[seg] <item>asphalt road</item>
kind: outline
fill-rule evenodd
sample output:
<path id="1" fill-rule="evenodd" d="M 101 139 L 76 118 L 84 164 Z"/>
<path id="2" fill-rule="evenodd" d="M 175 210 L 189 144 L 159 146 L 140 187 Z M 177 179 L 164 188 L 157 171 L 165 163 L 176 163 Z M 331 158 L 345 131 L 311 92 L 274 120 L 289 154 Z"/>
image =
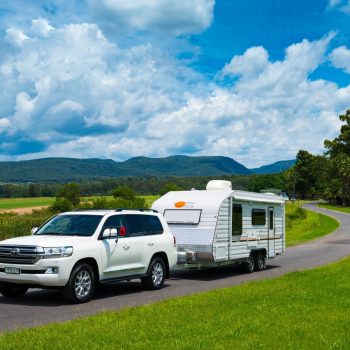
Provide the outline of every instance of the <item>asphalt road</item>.
<path id="1" fill-rule="evenodd" d="M 283 255 L 268 261 L 268 267 L 265 271 L 248 274 L 244 274 L 236 267 L 227 267 L 195 271 L 180 271 L 174 272 L 172 278 L 166 281 L 165 287 L 159 291 L 144 291 L 139 281 L 122 282 L 102 287 L 97 290 L 94 298 L 90 303 L 79 305 L 66 305 L 57 291 L 30 290 L 24 298 L 12 299 L 6 299 L 0 296 L 0 332 L 12 330 L 20 328 L 37 326 L 49 323 L 70 320 L 108 310 L 115 310 L 127 307 L 151 303 L 165 299 L 219 288 L 237 285 L 247 281 L 264 279 L 279 276 L 289 272 L 315 267 L 339 260 L 344 257 L 350 255 L 350 215 L 343 213 L 322 209 L 313 204 L 306 204 L 305 208 L 318 212 L 324 213 L 337 219 L 341 224 L 338 230 L 331 234 L 317 240 L 295 247 L 289 248 Z"/>

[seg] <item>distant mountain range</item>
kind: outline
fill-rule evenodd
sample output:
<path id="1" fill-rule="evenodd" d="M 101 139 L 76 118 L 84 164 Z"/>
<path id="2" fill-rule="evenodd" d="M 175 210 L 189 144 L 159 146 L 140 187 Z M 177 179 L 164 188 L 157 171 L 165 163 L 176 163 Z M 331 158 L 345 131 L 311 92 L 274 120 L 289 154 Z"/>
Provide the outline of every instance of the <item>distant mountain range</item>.
<path id="1" fill-rule="evenodd" d="M 123 162 L 117 162 L 107 159 L 46 158 L 23 161 L 14 161 L 0 162 L 0 182 L 66 182 L 88 180 L 105 178 L 127 176 L 137 177 L 138 176 L 217 176 L 225 174 L 231 174 L 244 175 L 277 173 L 287 169 L 295 163 L 295 160 L 281 161 L 270 165 L 266 165 L 259 168 L 249 169 L 236 161 L 228 157 L 216 156 L 203 156 L 199 157 L 179 156 L 171 156 L 164 158 L 158 158 L 138 157 L 132 158 Z"/>

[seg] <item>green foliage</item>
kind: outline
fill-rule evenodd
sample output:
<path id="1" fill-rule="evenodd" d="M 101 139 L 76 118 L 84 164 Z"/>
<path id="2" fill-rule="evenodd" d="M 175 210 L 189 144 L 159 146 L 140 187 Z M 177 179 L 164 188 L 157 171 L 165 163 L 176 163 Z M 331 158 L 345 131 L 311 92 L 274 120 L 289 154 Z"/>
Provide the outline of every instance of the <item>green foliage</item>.
<path id="1" fill-rule="evenodd" d="M 249 178 L 249 182 L 247 187 L 248 191 L 259 192 L 266 189 L 271 188 L 284 189 L 284 185 L 283 178 L 282 174 L 264 174 L 260 175 L 256 175 L 252 176 Z"/>
<path id="2" fill-rule="evenodd" d="M 80 202 L 80 194 L 79 185 L 75 183 L 71 183 L 63 186 L 63 187 L 59 192 L 57 196 L 57 197 L 61 197 L 68 200 L 74 207 L 78 206 Z"/>
<path id="3" fill-rule="evenodd" d="M 180 186 L 175 183 L 167 183 L 160 189 L 159 194 L 162 195 L 163 195 L 171 191 L 180 191 L 183 189 Z"/>
<path id="4" fill-rule="evenodd" d="M 132 200 L 135 198 L 136 194 L 136 193 L 133 188 L 130 187 L 126 185 L 122 185 L 115 189 L 112 193 L 113 197 L 116 199 L 120 198 L 118 199 Z"/>
<path id="5" fill-rule="evenodd" d="M 119 197 L 110 200 L 106 198 L 101 197 L 88 203 L 83 203 L 80 207 L 80 208 L 91 209 L 109 209 L 128 208 L 132 209 L 133 208 L 148 208 L 146 201 L 146 199 L 141 197 L 135 197 L 132 199 L 127 199 Z"/>
<path id="6" fill-rule="evenodd" d="M 0 349 L 79 349 L 86 348 L 99 350 L 112 348 L 125 349 L 214 349 L 260 349 L 264 350 L 279 349 L 350 349 L 350 320 L 348 316 L 350 283 L 350 258 L 340 262 L 312 270 L 293 272 L 278 278 L 255 281 L 237 286 L 171 299 L 147 305 L 106 312 L 68 322 L 61 322 L 37 328 L 25 329 L 3 334 L 0 338 Z M 93 341 L 86 342 L 93 336 Z"/>
<path id="7" fill-rule="evenodd" d="M 72 211 L 74 208 L 71 202 L 68 199 L 59 197 L 55 199 L 55 200 L 51 205 L 50 207 L 49 207 L 52 212 L 57 213 L 63 212 Z"/>
<path id="8" fill-rule="evenodd" d="M 15 237 L 29 235 L 31 234 L 31 230 L 33 227 L 37 227 L 41 225 L 53 215 L 50 210 L 39 210 L 34 212 L 31 214 L 20 215 L 13 213 L 0 213 L 0 240 Z"/>

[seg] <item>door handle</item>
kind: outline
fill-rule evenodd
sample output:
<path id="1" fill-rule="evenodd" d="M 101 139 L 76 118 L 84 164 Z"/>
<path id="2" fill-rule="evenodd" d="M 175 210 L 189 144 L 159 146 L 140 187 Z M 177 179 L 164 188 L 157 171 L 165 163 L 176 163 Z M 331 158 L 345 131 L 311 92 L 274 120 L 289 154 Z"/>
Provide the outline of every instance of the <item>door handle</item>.
<path id="1" fill-rule="evenodd" d="M 153 242 L 149 242 L 148 244 L 149 246 L 153 246 L 155 244 Z"/>
<path id="2" fill-rule="evenodd" d="M 131 247 L 129 245 L 125 245 L 122 247 L 126 250 L 127 250 Z"/>

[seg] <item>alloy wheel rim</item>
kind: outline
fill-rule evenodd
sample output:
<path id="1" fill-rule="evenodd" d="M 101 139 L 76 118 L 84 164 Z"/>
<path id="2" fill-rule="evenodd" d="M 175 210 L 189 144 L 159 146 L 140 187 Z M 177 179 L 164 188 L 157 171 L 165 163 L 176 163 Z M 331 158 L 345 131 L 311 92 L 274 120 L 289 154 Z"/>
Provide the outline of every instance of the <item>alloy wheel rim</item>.
<path id="1" fill-rule="evenodd" d="M 75 289 L 75 293 L 78 298 L 83 298 L 87 296 L 90 292 L 92 283 L 90 274 L 87 270 L 82 270 L 76 275 L 74 287 Z"/>
<path id="2" fill-rule="evenodd" d="M 152 281 L 155 286 L 159 286 L 162 282 L 164 274 L 163 268 L 162 264 L 160 264 L 159 262 L 155 264 L 154 265 L 152 269 Z"/>

